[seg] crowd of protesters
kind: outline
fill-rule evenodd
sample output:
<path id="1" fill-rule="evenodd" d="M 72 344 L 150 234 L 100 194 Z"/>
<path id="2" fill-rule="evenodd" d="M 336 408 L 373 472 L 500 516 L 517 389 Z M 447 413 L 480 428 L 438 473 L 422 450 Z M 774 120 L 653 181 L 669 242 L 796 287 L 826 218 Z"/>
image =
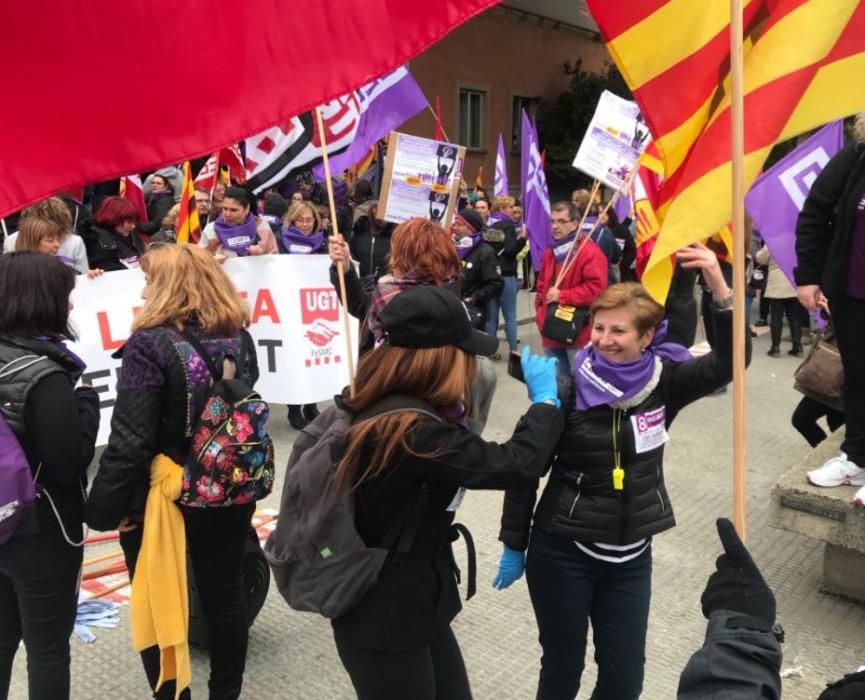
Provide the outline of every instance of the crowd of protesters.
<path id="1" fill-rule="evenodd" d="M 209 624 L 210 698 L 240 698 L 246 657 L 247 627 L 240 565 L 255 505 L 249 473 L 235 474 L 234 486 L 251 488 L 235 500 L 209 492 L 212 508 L 183 502 L 189 451 L 201 452 L 195 421 L 209 405 L 211 388 L 224 378 L 253 388 L 258 375 L 247 310 L 220 264 L 228 258 L 267 255 L 330 255 L 332 282 L 343 268 L 348 312 L 362 321 L 356 393 L 340 396 L 337 404 L 356 418 L 335 467 L 335 485 L 353 494 L 358 531 L 367 547 L 381 547 L 415 493 L 423 490 L 424 504 L 406 560 L 388 557 L 371 592 L 332 625 L 336 647 L 359 698 L 471 698 L 470 682 L 451 623 L 460 610 L 453 551 L 455 515 L 465 488 L 506 490 L 500 538 L 504 546 L 493 586 L 502 590 L 526 573 L 543 652 L 537 698 L 574 698 L 580 688 L 589 622 L 593 629 L 598 676 L 595 700 L 635 700 L 642 692 L 651 583 L 653 537 L 675 525 L 663 474 L 663 449 L 672 420 L 687 404 L 723 389 L 732 379 L 732 297 L 729 265 L 702 243 L 681 249 L 667 307 L 655 303 L 636 279 L 634 226 L 581 190 L 550 208 L 551 242 L 533 261 L 518 199 L 464 190 L 449 231 L 424 218 L 396 225 L 381 219 L 372 186 L 362 179 L 330 215 L 319 187 L 302 180 L 293 190 L 255 195 L 240 184 L 194 192 L 202 230 L 198 243 L 177 245 L 179 170 L 165 167 L 145 179 L 147 222 L 130 201 L 116 193 L 94 190 L 90 208 L 70 196 L 53 197 L 24 209 L 5 239 L 0 266 L 0 414 L 0 445 L 17 447 L 41 495 L 0 545 L 0 699 L 8 694 L 13 658 L 22 639 L 27 649 L 30 698 L 70 698 L 69 637 L 74 620 L 83 523 L 99 530 L 117 530 L 128 570 L 145 569 L 141 585 L 162 591 L 159 574 L 177 563 L 147 535 L 182 536 Z M 861 200 L 861 144 L 833 159 L 816 183 L 800 220 L 798 289 L 783 283 L 767 249 L 756 246 L 747 285 L 769 302 L 773 358 L 780 354 L 782 315 L 791 327 L 790 355 L 801 356 L 810 320 L 801 305 L 832 311 L 848 376 L 844 412 L 801 404 L 793 421 L 811 443 L 822 415 L 834 431 L 847 419 L 845 454 L 810 475 L 815 484 L 865 483 L 857 342 L 862 322 L 860 268 L 843 267 L 845 245 L 865 250 L 856 204 Z M 702 599 L 710 635 L 682 674 L 679 697 L 780 698 L 774 597 L 729 523 L 718 523 L 724 553 Z M 69 324 L 69 297 L 77 279 L 136 268 L 145 273 L 144 303 L 125 346 L 110 436 L 89 494 L 84 491 L 100 418 L 96 392 L 78 384 L 84 365 L 63 343 L 76 337 Z M 496 387 L 500 319 L 509 353 L 524 345 L 520 365 L 530 404 L 509 441 L 497 445 L 480 437 Z M 154 697 L 191 697 L 181 644 L 168 656 L 157 631 L 149 636 L 133 591 L 133 634 Z M 529 293 L 543 356 L 534 356 L 519 335 L 518 300 Z M 703 287 L 704 325 L 712 351 L 695 359 L 688 351 L 697 330 L 696 281 Z M 317 404 L 288 406 L 289 425 L 301 432 L 322 415 Z M 373 409 L 394 396 L 420 402 L 424 410 L 376 413 Z M 840 206 L 836 237 L 824 241 L 819 233 Z M 739 664 L 735 679 L 714 672 L 717 661 Z M 734 644 L 722 631 L 737 630 Z"/>

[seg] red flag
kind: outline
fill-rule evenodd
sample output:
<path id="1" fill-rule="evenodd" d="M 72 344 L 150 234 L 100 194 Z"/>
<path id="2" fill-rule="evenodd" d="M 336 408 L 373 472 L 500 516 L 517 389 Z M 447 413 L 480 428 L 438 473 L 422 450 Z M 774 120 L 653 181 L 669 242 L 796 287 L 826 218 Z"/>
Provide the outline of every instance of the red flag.
<path id="1" fill-rule="evenodd" d="M 441 109 L 440 98 L 437 94 L 435 98 L 435 123 L 433 140 L 438 141 L 443 141 L 444 139 L 442 126 Z"/>
<path id="2" fill-rule="evenodd" d="M 128 200 L 137 209 L 139 216 L 139 222 L 143 223 L 148 221 L 147 212 L 140 176 L 136 174 L 121 178 L 120 185 L 120 195 Z"/>
<path id="3" fill-rule="evenodd" d="M 209 191 L 215 187 L 219 165 L 218 154 L 213 154 L 206 162 L 196 177 L 194 183 L 196 187 L 200 187 Z"/>
<path id="4" fill-rule="evenodd" d="M 194 195 L 194 186 L 191 174 L 189 161 L 184 161 L 183 166 L 183 183 L 181 191 L 180 208 L 176 225 L 176 240 L 178 244 L 193 243 L 199 243 L 201 232 L 197 207 Z"/>
<path id="5" fill-rule="evenodd" d="M 219 154 L 219 162 L 220 166 L 227 166 L 231 179 L 238 183 L 243 183 L 246 179 L 246 170 L 238 144 L 222 149 Z"/>
<path id="6" fill-rule="evenodd" d="M 148 2 L 80 3 L 34 0 L 1 5 L 0 25 L 12 28 L 0 43 L 1 64 L 27 66 L 26 70 L 5 70 L 0 82 L 4 103 L 23 106 L 4 114 L 0 138 L 0 217 L 76 184 L 115 178 L 210 154 L 349 92 L 411 60 L 466 20 L 498 3 L 494 0 L 440 0 L 432 13 L 428 3 L 383 1 L 326 3 L 319 0 L 294 0 L 289 14 L 275 16 L 273 0 L 246 0 L 227 11 L 215 11 L 211 0 L 187 0 L 172 7 L 170 22 Z M 170 56 L 172 65 L 218 66 L 227 55 L 233 58 L 231 78 L 221 71 L 205 70 L 197 75 L 193 111 L 188 81 L 152 80 L 152 56 Z M 79 77 L 87 75 L 89 95 L 111 96 L 111 109 L 95 109 L 81 98 Z M 105 40 L 131 33 L 147 39 L 148 51 L 129 51 L 126 42 Z M 388 41 L 370 41 L 359 53 L 354 36 L 390 37 Z M 191 25 L 207 41 L 190 43 L 188 29 Z M 159 118 L 141 108 L 141 104 L 159 104 Z M 315 56 L 315 70 L 297 70 Z M 52 90 L 35 90 L 34 85 L 51 83 Z M 292 85 L 291 90 L 274 90 L 273 85 Z"/>
<path id="7" fill-rule="evenodd" d="M 546 149 L 543 149 L 540 155 L 540 166 L 542 169 L 545 167 Z"/>

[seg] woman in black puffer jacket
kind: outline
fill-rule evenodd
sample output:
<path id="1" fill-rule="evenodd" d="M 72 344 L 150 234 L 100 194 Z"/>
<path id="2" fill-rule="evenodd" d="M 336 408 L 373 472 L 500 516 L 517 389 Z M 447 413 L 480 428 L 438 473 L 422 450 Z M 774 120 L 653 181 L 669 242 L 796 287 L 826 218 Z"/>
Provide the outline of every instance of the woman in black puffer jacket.
<path id="1" fill-rule="evenodd" d="M 593 700 L 637 700 L 642 688 L 651 584 L 651 537 L 675 525 L 663 475 L 663 447 L 668 438 L 666 430 L 682 408 L 728 383 L 732 376 L 732 299 L 714 253 L 698 243 L 677 253 L 684 268 L 701 269 L 714 298 L 717 338 L 713 352 L 693 359 L 683 346 L 664 343 L 663 310 L 637 282 L 615 285 L 602 292 L 592 305 L 591 344 L 578 353 L 573 366 L 573 380 L 560 397 L 567 408 L 565 429 L 556 448 L 550 477 L 536 509 L 536 490 L 507 492 L 500 537 L 505 546 L 494 586 L 504 588 L 521 576 L 524 564 L 543 649 L 538 698 L 574 698 L 579 691 L 589 619 L 592 625 L 599 674 Z"/>

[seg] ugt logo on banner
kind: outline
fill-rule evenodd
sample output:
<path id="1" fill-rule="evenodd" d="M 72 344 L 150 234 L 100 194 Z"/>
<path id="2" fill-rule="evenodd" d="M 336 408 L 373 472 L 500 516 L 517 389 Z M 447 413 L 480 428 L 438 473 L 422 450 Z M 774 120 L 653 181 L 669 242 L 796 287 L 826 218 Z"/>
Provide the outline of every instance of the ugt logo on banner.
<path id="1" fill-rule="evenodd" d="M 333 346 L 333 340 L 341 334 L 337 331 L 340 310 L 338 298 L 333 288 L 306 288 L 300 290 L 301 320 L 303 327 L 303 335 L 310 344 L 309 352 L 304 361 L 306 367 L 341 363 L 341 358 Z"/>
<path id="2" fill-rule="evenodd" d="M 806 198 L 814 181 L 830 158 L 823 146 L 820 145 L 797 161 L 779 175 L 779 180 L 798 210 L 802 209 Z"/>

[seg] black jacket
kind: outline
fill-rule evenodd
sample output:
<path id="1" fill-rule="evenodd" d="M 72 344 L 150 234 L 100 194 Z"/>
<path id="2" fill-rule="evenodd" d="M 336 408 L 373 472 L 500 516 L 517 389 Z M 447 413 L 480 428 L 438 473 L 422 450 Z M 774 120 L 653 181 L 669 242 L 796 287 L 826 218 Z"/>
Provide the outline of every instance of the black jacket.
<path id="1" fill-rule="evenodd" d="M 663 476 L 663 445 L 639 453 L 636 449 L 634 423 L 651 411 L 662 411 L 667 429 L 680 410 L 692 402 L 715 391 L 729 382 L 732 376 L 732 312 L 716 312 L 717 347 L 709 354 L 680 363 L 662 362 L 656 386 L 635 406 L 622 411 L 606 404 L 582 411 L 575 410 L 574 390 L 569 381 L 561 403 L 566 406 L 565 429 L 555 449 L 550 477 L 535 512 L 537 483 L 533 489 L 506 492 L 500 539 L 511 548 L 521 550 L 527 547 L 534 510 L 534 527 L 579 541 L 618 545 L 631 544 L 673 527 L 675 522 Z M 616 417 L 620 419 L 618 437 L 625 474 L 623 491 L 614 490 L 612 481 L 613 453 L 612 434 Z M 750 342 L 746 348 L 750 357 Z"/>
<path id="2" fill-rule="evenodd" d="M 166 190 L 155 194 L 151 194 L 148 198 L 146 206 L 148 221 L 138 225 L 137 230 L 147 235 L 152 235 L 159 231 L 161 227 L 163 219 L 175 203 L 173 192 Z"/>
<path id="3" fill-rule="evenodd" d="M 480 310 L 485 309 L 487 302 L 500 296 L 504 285 L 499 269 L 498 261 L 495 251 L 488 243 L 481 241 L 461 262 L 461 297 L 468 300 Z"/>
<path id="4" fill-rule="evenodd" d="M 112 230 L 110 231 L 94 224 L 91 225 L 81 230 L 81 235 L 86 247 L 89 265 L 91 269 L 101 269 L 107 272 L 129 269 L 120 261 L 124 259 L 141 257 L 145 249 L 144 243 L 134 230 L 129 237 L 125 237 Z"/>
<path id="5" fill-rule="evenodd" d="M 149 485 L 150 462 L 160 452 L 181 465 L 186 461 L 193 431 L 209 394 L 211 379 L 189 344 L 175 328 L 165 326 L 135 331 L 122 349 L 122 363 L 108 444 L 104 451 L 86 506 L 86 522 L 95 529 L 103 531 L 115 529 L 123 517 L 143 512 Z M 250 336 L 245 332 L 230 338 L 205 336 L 195 324 L 186 327 L 199 338 L 218 366 L 227 354 L 240 359 L 239 377 L 252 386 L 258 377 L 257 360 Z"/>
<path id="6" fill-rule="evenodd" d="M 796 250 L 798 262 L 793 274 L 797 285 L 819 285 L 831 303 L 844 295 L 847 276 L 847 258 L 858 205 L 865 191 L 865 144 L 847 145 L 828 162 L 814 182 L 798 217 L 796 229 Z"/>
<path id="7" fill-rule="evenodd" d="M 753 629 L 738 622 L 742 616 L 737 613 L 722 610 L 712 614 L 709 620 L 704 645 L 690 659 L 681 675 L 676 700 L 705 700 L 709 698 L 722 698 L 726 700 L 779 700 L 781 696 L 780 670 L 782 657 L 780 645 L 772 631 Z"/>
<path id="8" fill-rule="evenodd" d="M 0 411 L 21 445 L 34 476 L 38 472 L 38 483 L 47 490 L 54 501 L 69 538 L 81 539 L 86 471 L 93 456 L 100 418 L 98 394 L 92 388 L 75 390 L 74 386 L 83 371 L 57 344 L 28 338 L 6 336 L 0 339 L 0 368 L 13 361 L 28 366 L 0 381 Z M 45 528 L 58 529 L 56 518 L 45 498 L 39 498 L 34 512 L 22 521 L 15 533 L 15 537 L 35 533 Z M 44 358 L 30 364 L 25 356 Z"/>
<path id="9" fill-rule="evenodd" d="M 377 229 L 372 225 L 368 216 L 362 216 L 354 223 L 349 244 L 352 258 L 358 261 L 360 267 L 359 272 L 361 278 L 371 276 L 376 280 L 388 270 L 391 241 L 391 235 L 396 225 L 387 222 L 382 229 Z"/>
<path id="10" fill-rule="evenodd" d="M 377 583 L 355 608 L 332 624 L 339 641 L 358 647 L 390 651 L 415 649 L 427 645 L 436 631 L 451 621 L 461 608 L 451 547 L 454 511 L 448 509 L 461 487 L 472 489 L 500 489 L 524 486 L 538 479 L 538 466 L 545 463 L 562 428 L 561 412 L 550 405 L 534 403 L 520 420 L 511 439 L 503 444 L 489 442 L 454 424 L 424 420 L 410 433 L 409 442 L 413 451 L 435 455 L 428 457 L 401 454 L 378 476 L 360 485 L 356 493 L 356 523 L 360 534 L 367 546 L 378 546 L 402 512 L 426 483 L 428 491 L 428 503 L 409 554 L 404 561 L 388 560 L 381 572 Z"/>
<path id="11" fill-rule="evenodd" d="M 516 258 L 528 242 L 526 238 L 518 237 L 513 222 L 508 219 L 503 219 L 489 224 L 489 229 L 504 233 L 504 240 L 493 240 L 485 235 L 484 239 L 493 249 L 497 256 L 501 276 L 517 276 L 517 263 Z"/>

